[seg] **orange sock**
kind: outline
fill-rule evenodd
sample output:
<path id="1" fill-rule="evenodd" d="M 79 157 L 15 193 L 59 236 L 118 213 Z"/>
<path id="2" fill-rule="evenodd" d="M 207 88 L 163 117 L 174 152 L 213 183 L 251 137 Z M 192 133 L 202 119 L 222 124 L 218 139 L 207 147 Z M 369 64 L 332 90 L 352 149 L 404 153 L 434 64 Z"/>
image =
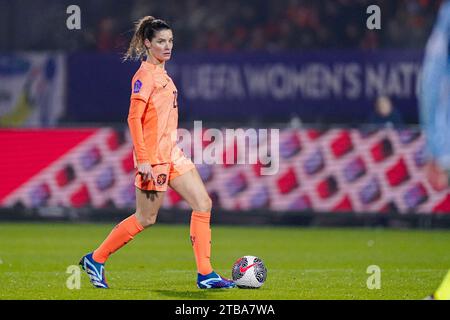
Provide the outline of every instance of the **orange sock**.
<path id="1" fill-rule="evenodd" d="M 213 270 L 210 263 L 211 241 L 210 216 L 211 216 L 210 212 L 203 212 L 193 211 L 191 216 L 190 229 L 190 236 L 193 247 L 194 252 L 196 261 L 198 273 L 205 275 L 211 273 Z"/>
<path id="2" fill-rule="evenodd" d="M 100 246 L 94 251 L 93 256 L 94 260 L 100 263 L 105 263 L 109 256 L 127 243 L 134 238 L 134 236 L 140 232 L 144 229 L 137 219 L 135 213 L 116 225 L 116 226 L 110 233 Z"/>

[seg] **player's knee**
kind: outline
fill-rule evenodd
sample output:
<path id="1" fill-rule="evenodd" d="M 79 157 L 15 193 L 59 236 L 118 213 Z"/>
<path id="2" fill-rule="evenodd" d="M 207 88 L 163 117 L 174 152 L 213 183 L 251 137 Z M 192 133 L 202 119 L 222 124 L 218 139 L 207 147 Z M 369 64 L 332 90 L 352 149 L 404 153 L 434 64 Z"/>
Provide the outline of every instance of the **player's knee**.
<path id="1" fill-rule="evenodd" d="M 156 223 L 157 213 L 157 212 L 153 214 L 139 214 L 138 212 L 136 213 L 137 219 L 142 226 L 142 227 L 146 228 L 151 226 L 155 224 Z"/>
<path id="2" fill-rule="evenodd" d="M 209 196 L 205 196 L 198 200 L 194 209 L 193 207 L 194 210 L 202 212 L 210 212 L 212 208 L 212 201 L 210 197 Z"/>
<path id="3" fill-rule="evenodd" d="M 156 222 L 156 215 L 153 217 L 151 217 L 145 218 L 142 224 L 143 227 L 146 228 L 153 226 Z"/>

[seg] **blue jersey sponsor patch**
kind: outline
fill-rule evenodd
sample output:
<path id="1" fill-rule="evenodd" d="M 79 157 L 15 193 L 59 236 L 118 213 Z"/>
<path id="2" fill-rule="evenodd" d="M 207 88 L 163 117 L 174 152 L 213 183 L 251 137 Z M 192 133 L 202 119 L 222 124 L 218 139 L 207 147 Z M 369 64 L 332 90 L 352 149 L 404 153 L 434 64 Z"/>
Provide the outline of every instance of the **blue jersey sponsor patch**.
<path id="1" fill-rule="evenodd" d="M 142 86 L 142 82 L 139 80 L 137 80 L 134 85 L 133 93 L 139 93 Z"/>

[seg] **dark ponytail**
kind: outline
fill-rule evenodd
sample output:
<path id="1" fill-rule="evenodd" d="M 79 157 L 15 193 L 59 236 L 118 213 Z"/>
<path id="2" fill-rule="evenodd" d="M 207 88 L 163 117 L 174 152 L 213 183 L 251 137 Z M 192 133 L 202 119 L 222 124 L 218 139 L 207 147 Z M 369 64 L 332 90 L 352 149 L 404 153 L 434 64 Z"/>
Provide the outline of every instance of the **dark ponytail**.
<path id="1" fill-rule="evenodd" d="M 160 19 L 156 19 L 152 16 L 145 16 L 138 21 L 135 25 L 135 32 L 133 36 L 128 49 L 126 53 L 123 58 L 125 60 L 143 60 L 147 55 L 147 49 L 144 42 L 146 38 L 151 41 L 157 32 L 166 29 L 171 29 L 169 25 L 164 21 Z"/>

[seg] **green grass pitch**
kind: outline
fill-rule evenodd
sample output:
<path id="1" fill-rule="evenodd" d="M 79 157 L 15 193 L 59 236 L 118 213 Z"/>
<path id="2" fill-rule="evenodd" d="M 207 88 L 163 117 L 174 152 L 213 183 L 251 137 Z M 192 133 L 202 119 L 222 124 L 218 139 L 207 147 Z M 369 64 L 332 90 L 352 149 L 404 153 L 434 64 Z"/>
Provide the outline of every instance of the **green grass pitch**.
<path id="1" fill-rule="evenodd" d="M 82 255 L 94 249 L 111 230 L 113 224 L 29 223 L 0 223 L 0 299 L 183 299 L 239 299 L 251 300 L 266 299 L 270 300 L 285 299 L 421 299 L 435 290 L 450 266 L 449 244 L 450 232 L 443 230 L 407 230 L 348 228 L 343 229 L 278 227 L 237 227 L 213 226 L 212 262 L 215 269 L 224 276 L 231 277 L 231 268 L 234 261 L 242 255 L 258 255 L 266 264 L 268 275 L 266 283 L 259 289 L 199 290 L 195 285 L 196 274 L 194 258 L 190 242 L 188 225 L 157 225 L 136 236 L 134 240 L 110 257 L 106 265 L 107 278 L 111 288 L 106 290 L 91 288 L 87 275 L 81 273 L 81 289 L 68 289 L 65 282 L 72 275 L 66 272 L 69 265 L 76 265 Z M 367 268 L 372 265 L 380 266 L 381 289 L 368 289 L 367 281 L 371 274 L 367 273 Z"/>

